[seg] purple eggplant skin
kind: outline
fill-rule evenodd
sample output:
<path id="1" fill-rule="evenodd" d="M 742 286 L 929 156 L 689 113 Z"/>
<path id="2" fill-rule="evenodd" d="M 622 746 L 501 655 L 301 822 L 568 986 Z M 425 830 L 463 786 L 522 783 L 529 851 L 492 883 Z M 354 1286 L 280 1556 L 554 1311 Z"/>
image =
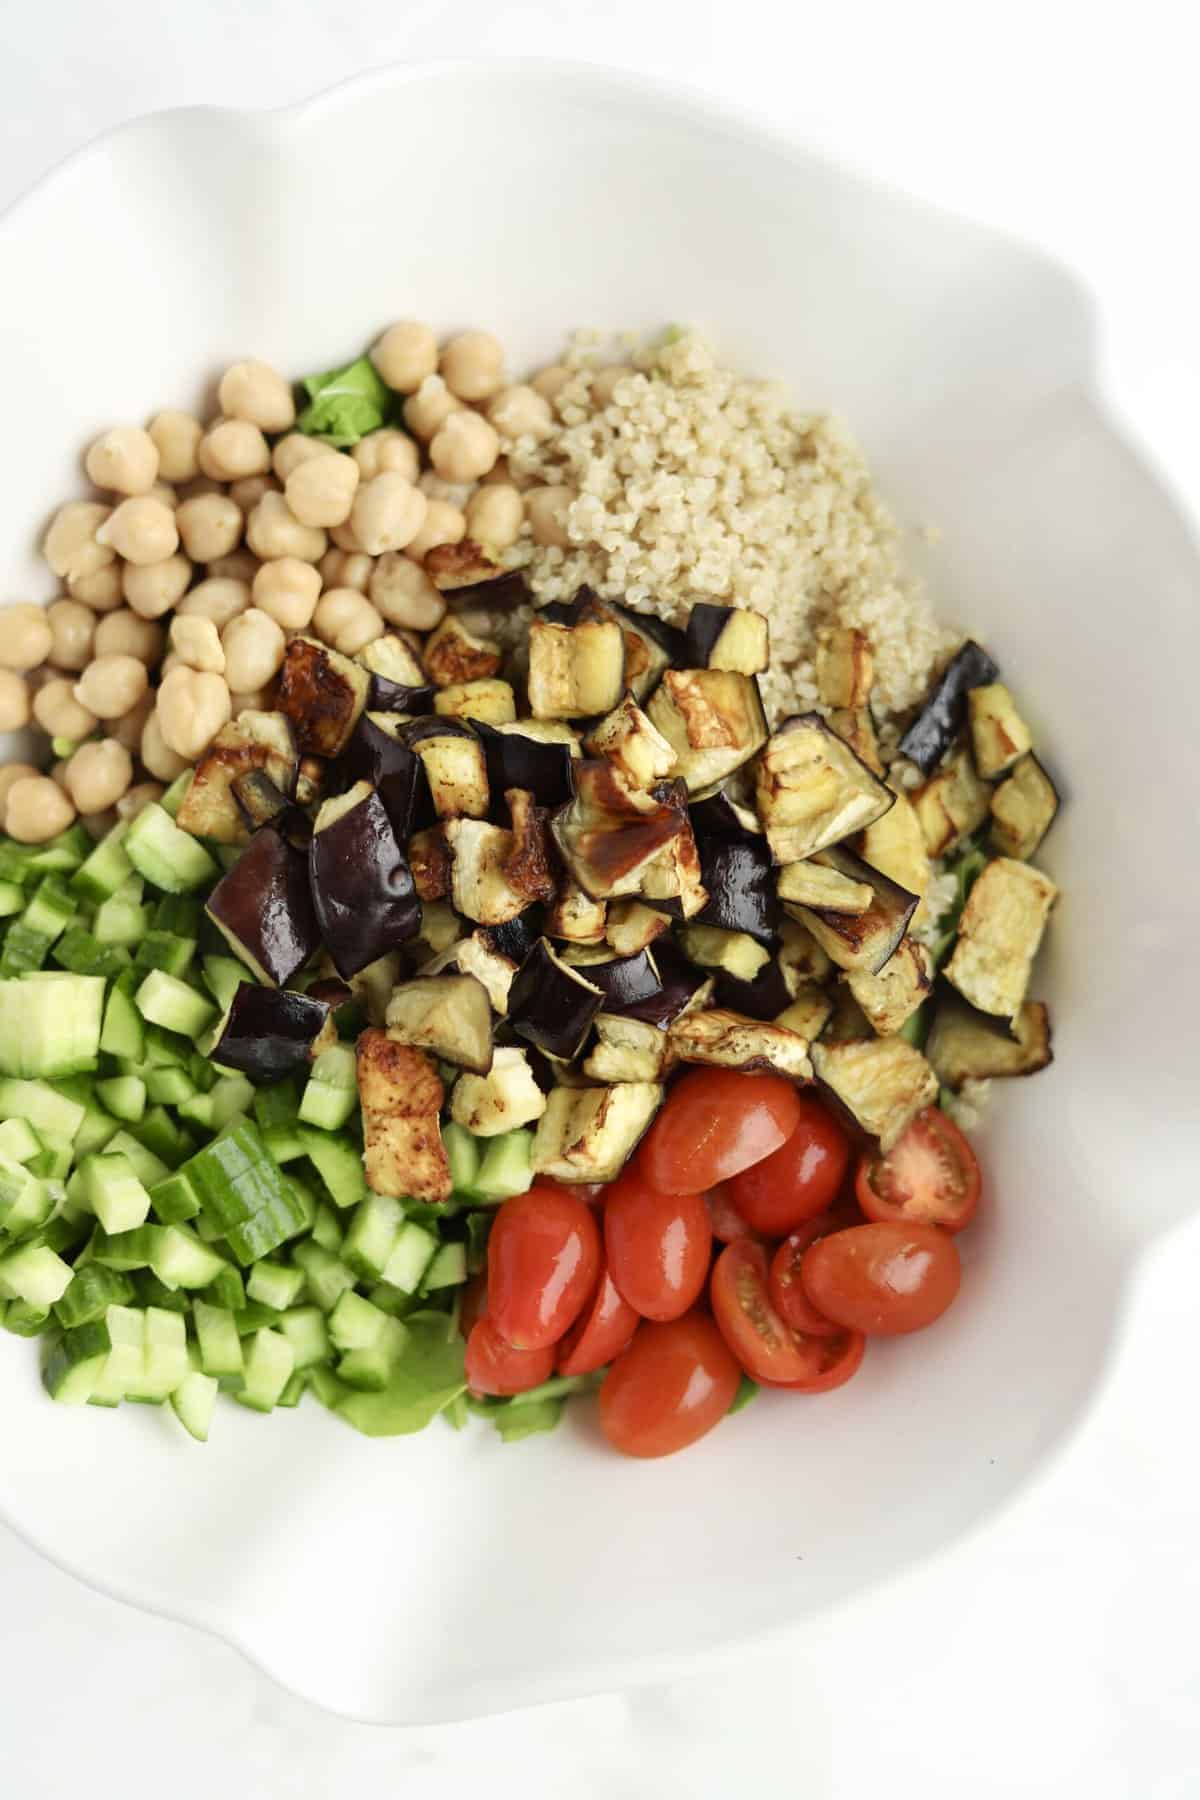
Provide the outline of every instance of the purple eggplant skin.
<path id="1" fill-rule="evenodd" d="M 493 796 L 501 797 L 508 789 L 519 788 L 532 792 L 538 806 L 553 808 L 566 804 L 575 796 L 572 749 L 569 744 L 544 742 L 517 732 L 503 732 L 483 721 L 473 721 L 474 729 L 483 743 L 489 788 Z M 507 823 L 507 808 L 502 822 Z"/>
<path id="2" fill-rule="evenodd" d="M 373 791 L 326 827 L 315 831 L 309 849 L 309 881 L 321 937 L 339 974 L 347 978 L 418 933 L 421 922 L 421 907 L 401 839 L 397 836 L 380 795 Z"/>
<path id="3" fill-rule="evenodd" d="M 776 874 L 764 836 L 747 833 L 742 839 L 698 839 L 702 882 L 709 895 L 708 903 L 696 916 L 696 923 L 746 933 L 762 944 L 772 944 L 777 933 L 781 910 L 776 893 Z"/>
<path id="4" fill-rule="evenodd" d="M 416 719 L 404 729 L 404 741 L 411 746 L 431 738 L 444 737 L 457 737 L 476 738 L 478 734 L 472 725 L 452 716 L 429 716 Z"/>
<path id="5" fill-rule="evenodd" d="M 602 1011 L 624 1015 L 631 1006 L 651 1000 L 661 991 L 663 984 L 654 959 L 648 948 L 629 956 L 613 958 L 607 961 L 574 965 L 596 986 L 601 988 L 605 996 Z"/>
<path id="6" fill-rule="evenodd" d="M 661 985 L 658 992 L 639 1001 L 629 1002 L 619 1008 L 605 1008 L 605 1010 L 618 1010 L 624 1015 L 664 1028 L 684 1010 L 708 976 L 685 958 L 673 939 L 662 938 L 654 943 L 654 959 Z"/>
<path id="7" fill-rule="evenodd" d="M 793 998 L 777 960 L 771 959 L 759 972 L 753 981 L 747 982 L 722 972 L 718 975 L 714 1000 L 716 1005 L 762 1021 L 772 1021 L 791 1004 Z"/>
<path id="8" fill-rule="evenodd" d="M 692 606 L 685 633 L 685 652 L 688 660 L 686 667 L 707 668 L 710 657 L 717 644 L 726 625 L 736 609 L 716 603 L 698 602 Z"/>
<path id="9" fill-rule="evenodd" d="M 246 850 L 213 890 L 205 908 L 210 917 L 243 951 L 264 980 L 280 987 L 298 973 L 320 947 L 321 935 L 310 892 L 306 854 L 271 825 L 256 832 Z"/>
<path id="10" fill-rule="evenodd" d="M 494 952 L 505 957 L 520 967 L 540 938 L 543 910 L 540 905 L 535 904 L 505 923 L 495 926 L 479 928 L 480 935 Z"/>
<path id="11" fill-rule="evenodd" d="M 541 938 L 527 955 L 513 980 L 509 995 L 507 1021 L 512 1033 L 551 1056 L 569 1060 L 578 1054 L 591 1028 L 592 1021 L 605 1002 L 604 994 L 589 983 L 586 969 L 572 969 L 558 960 L 546 939 Z"/>
<path id="12" fill-rule="evenodd" d="M 443 596 L 452 612 L 484 608 L 491 610 L 509 610 L 529 603 L 532 598 L 524 577 L 519 571 L 510 571 L 488 579 L 463 586 L 443 590 Z"/>
<path id="13" fill-rule="evenodd" d="M 222 1034 L 212 1054 L 215 1060 L 260 1082 L 276 1082 L 307 1063 L 312 1043 L 323 1028 L 331 1010 L 328 1001 L 314 995 L 262 987 L 244 982 L 238 987 L 225 1020 Z"/>
<path id="14" fill-rule="evenodd" d="M 378 785 L 382 778 L 396 770 L 408 768 L 417 761 L 416 755 L 403 738 L 397 739 L 364 712 L 343 752 L 334 765 L 338 786 L 342 792 L 360 779 Z"/>
<path id="15" fill-rule="evenodd" d="M 373 673 L 371 691 L 368 703 L 368 711 L 397 712 L 415 716 L 433 714 L 435 689 L 431 686 L 410 686 Z"/>
<path id="16" fill-rule="evenodd" d="M 976 641 L 968 640 L 949 663 L 918 716 L 901 740 L 898 750 L 928 776 L 965 726 L 967 709 L 967 694 L 973 688 L 990 684 L 999 678 L 999 667 Z"/>

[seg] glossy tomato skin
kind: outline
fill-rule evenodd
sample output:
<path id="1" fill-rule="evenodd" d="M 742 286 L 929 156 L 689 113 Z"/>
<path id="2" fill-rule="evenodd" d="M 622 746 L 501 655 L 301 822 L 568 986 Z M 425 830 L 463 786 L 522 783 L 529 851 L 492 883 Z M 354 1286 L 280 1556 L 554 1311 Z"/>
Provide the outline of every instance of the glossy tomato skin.
<path id="1" fill-rule="evenodd" d="M 976 1214 L 982 1186 L 978 1161 L 968 1140 L 950 1118 L 934 1106 L 917 1115 L 891 1152 L 865 1154 L 858 1163 L 855 1192 L 862 1211 L 869 1220 L 915 1222 L 937 1225 L 952 1233 L 963 1229 Z"/>
<path id="2" fill-rule="evenodd" d="M 792 1330 L 816 1336 L 834 1336 L 843 1329 L 820 1313 L 808 1298 L 801 1281 L 800 1268 L 804 1253 L 818 1238 L 863 1222 L 856 1207 L 839 1206 L 799 1225 L 775 1251 L 770 1263 L 768 1286 L 771 1303 L 785 1324 Z"/>
<path id="3" fill-rule="evenodd" d="M 519 1349 L 507 1343 L 499 1334 L 490 1318 L 484 1316 L 475 1322 L 467 1339 L 465 1357 L 465 1369 L 468 1388 L 475 1395 L 506 1396 L 528 1391 L 550 1378 L 554 1367 L 554 1346 L 533 1350 Z"/>
<path id="4" fill-rule="evenodd" d="M 568 1376 L 590 1373 L 606 1365 L 627 1348 L 639 1323 L 639 1315 L 617 1290 L 605 1263 L 592 1298 L 558 1346 L 556 1368 L 558 1374 Z"/>
<path id="5" fill-rule="evenodd" d="M 651 1458 L 671 1454 L 699 1440 L 725 1417 L 737 1391 L 742 1372 L 710 1317 L 694 1310 L 673 1321 L 640 1323 L 630 1346 L 615 1360 L 601 1387 L 599 1398 L 600 1422 L 606 1438 L 617 1449 L 632 1457 Z"/>
<path id="6" fill-rule="evenodd" d="M 499 1209 L 488 1240 L 488 1315 L 500 1337 L 515 1347 L 532 1351 L 553 1345 L 575 1321 L 595 1286 L 600 1264 L 600 1240 L 595 1218 L 587 1205 L 563 1187 L 535 1184 L 528 1192 L 505 1202 Z"/>
<path id="7" fill-rule="evenodd" d="M 487 1313 L 487 1288 L 486 1273 L 482 1269 L 467 1280 L 462 1292 L 459 1313 L 459 1329 L 464 1339 L 469 1339 L 474 1324 Z"/>
<path id="8" fill-rule="evenodd" d="M 892 1221 L 867 1223 L 818 1239 L 804 1254 L 800 1270 L 804 1291 L 818 1311 L 839 1325 L 871 1334 L 894 1335 L 922 1329 L 936 1321 L 952 1303 L 960 1286 L 961 1268 L 953 1238 L 933 1225 Z"/>
<path id="9" fill-rule="evenodd" d="M 836 1199 L 850 1160 L 850 1145 L 846 1133 L 824 1105 L 809 1095 L 796 1095 L 800 1113 L 795 1129 L 778 1150 L 730 1179 L 729 1188 L 731 1202 L 753 1229 L 771 1237 L 782 1237 L 804 1221 L 825 1211 Z"/>
<path id="10" fill-rule="evenodd" d="M 660 1193 L 700 1194 L 776 1151 L 792 1133 L 800 1117 L 800 1099 L 793 1084 L 774 1074 L 745 1074 L 729 1070 L 699 1069 L 689 1072 L 675 1085 L 645 1139 L 636 1161 L 648 1184 Z"/>
<path id="11" fill-rule="evenodd" d="M 763 1247 L 744 1239 L 727 1246 L 714 1265 L 712 1281 L 713 1315 L 725 1340 L 747 1374 L 760 1383 L 799 1391 L 818 1392 L 843 1384 L 856 1371 L 862 1360 L 863 1334 L 838 1328 L 834 1335 L 810 1335 L 790 1330 L 775 1310 L 769 1298 L 767 1254 Z"/>
<path id="12" fill-rule="evenodd" d="M 741 1237 L 757 1238 L 760 1234 L 754 1231 L 733 1203 L 730 1183 L 726 1182 L 706 1191 L 704 1198 L 709 1214 L 713 1238 L 722 1243 L 730 1243 Z"/>
<path id="13" fill-rule="evenodd" d="M 660 1321 L 675 1319 L 687 1312 L 706 1286 L 712 1243 L 711 1223 L 703 1195 L 663 1194 L 650 1187 L 636 1166 L 628 1168 L 610 1189 L 604 1210 L 605 1247 L 611 1276 L 620 1293 L 642 1318 Z"/>

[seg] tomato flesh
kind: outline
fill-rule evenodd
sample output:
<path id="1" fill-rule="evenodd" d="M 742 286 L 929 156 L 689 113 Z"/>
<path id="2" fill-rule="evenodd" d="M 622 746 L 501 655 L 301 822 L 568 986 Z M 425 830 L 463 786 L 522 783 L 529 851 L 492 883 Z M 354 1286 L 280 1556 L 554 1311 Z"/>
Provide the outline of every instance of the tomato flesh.
<path id="1" fill-rule="evenodd" d="M 610 1362 L 627 1347 L 639 1323 L 639 1315 L 618 1290 L 605 1265 L 592 1299 L 558 1346 L 556 1368 L 560 1375 L 571 1376 L 594 1372 Z"/>
<path id="2" fill-rule="evenodd" d="M 857 1209 L 845 1205 L 821 1214 L 797 1227 L 774 1252 L 769 1269 L 768 1286 L 771 1302 L 783 1322 L 793 1331 L 819 1336 L 835 1336 L 842 1328 L 822 1315 L 814 1306 L 804 1290 L 800 1274 L 801 1263 L 805 1252 L 818 1238 L 862 1222 Z"/>
<path id="3" fill-rule="evenodd" d="M 891 1335 L 922 1329 L 935 1322 L 953 1302 L 961 1281 L 960 1259 L 952 1237 L 932 1225 L 891 1221 L 856 1226 L 818 1239 L 802 1256 L 801 1279 L 806 1295 L 819 1312 L 838 1325 L 870 1334 Z"/>
<path id="4" fill-rule="evenodd" d="M 660 1457 L 686 1448 L 715 1427 L 728 1412 L 738 1388 L 741 1370 L 713 1321 L 696 1309 L 673 1321 L 640 1323 L 630 1346 L 614 1361 L 598 1394 L 601 1427 L 610 1444 L 626 1455 L 642 1458 Z"/>
<path id="5" fill-rule="evenodd" d="M 708 1210 L 703 1195 L 660 1193 L 648 1184 L 636 1167 L 631 1167 L 611 1187 L 604 1209 L 604 1236 L 609 1269 L 619 1293 L 644 1318 L 663 1322 L 684 1315 L 704 1289 L 713 1241 Z"/>
<path id="6" fill-rule="evenodd" d="M 848 1380 L 862 1362 L 863 1334 L 835 1327 L 835 1335 L 808 1335 L 791 1330 L 775 1310 L 769 1298 L 767 1254 L 763 1247 L 744 1238 L 726 1247 L 715 1264 L 712 1280 L 712 1304 L 717 1326 L 745 1372 L 758 1382 L 803 1391 L 825 1391 Z"/>
<path id="7" fill-rule="evenodd" d="M 730 1200 L 752 1228 L 774 1238 L 784 1236 L 804 1221 L 825 1211 L 838 1195 L 850 1158 L 850 1145 L 846 1133 L 824 1105 L 808 1095 L 798 1095 L 799 1116 L 795 1128 L 781 1148 L 734 1176 L 729 1184 Z"/>
<path id="8" fill-rule="evenodd" d="M 554 1366 L 554 1347 L 550 1346 L 533 1350 L 516 1348 L 504 1340 L 489 1317 L 483 1316 L 475 1322 L 467 1339 L 465 1355 L 465 1370 L 468 1387 L 474 1395 L 507 1396 L 527 1391 L 550 1379 Z"/>
<path id="9" fill-rule="evenodd" d="M 916 1117 L 889 1153 L 864 1156 L 857 1165 L 856 1190 L 859 1205 L 868 1219 L 879 1222 L 898 1221 L 932 1224 L 954 1233 L 964 1228 L 976 1213 L 981 1191 L 980 1166 L 966 1137 L 939 1108 L 928 1108 Z"/>
<path id="10" fill-rule="evenodd" d="M 600 1240 L 595 1218 L 586 1204 L 563 1187 L 538 1184 L 500 1206 L 488 1240 L 488 1315 L 501 1339 L 518 1349 L 535 1350 L 554 1345 L 576 1319 L 595 1286 L 600 1263 Z"/>
<path id="11" fill-rule="evenodd" d="M 792 1083 L 772 1074 L 745 1074 L 729 1070 L 702 1069 L 690 1072 L 676 1084 L 648 1132 L 638 1156 L 638 1166 L 649 1185 L 662 1194 L 701 1194 L 773 1153 L 790 1137 L 800 1119 L 800 1099 Z"/>

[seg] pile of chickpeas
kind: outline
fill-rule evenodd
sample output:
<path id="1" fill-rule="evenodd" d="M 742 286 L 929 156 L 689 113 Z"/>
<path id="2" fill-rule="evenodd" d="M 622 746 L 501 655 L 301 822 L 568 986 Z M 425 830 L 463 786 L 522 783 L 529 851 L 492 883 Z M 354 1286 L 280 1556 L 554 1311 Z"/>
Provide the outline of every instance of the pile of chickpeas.
<path id="1" fill-rule="evenodd" d="M 469 538 L 496 556 L 528 531 L 537 543 L 566 545 L 562 522 L 570 490 L 517 481 L 503 454 L 520 438 L 540 442 L 558 429 L 550 402 L 569 374 L 564 367 L 547 368 L 528 385 L 506 384 L 502 345 L 486 331 L 465 331 L 440 345 L 428 325 L 403 320 L 386 329 L 369 353 L 377 372 L 403 401 L 404 430 L 379 428 L 344 452 L 296 431 L 292 384 L 261 360 L 238 361 L 220 378 L 218 416 L 205 424 L 185 411 L 160 411 L 146 426 L 116 425 L 90 445 L 83 466 L 100 497 L 68 501 L 53 517 L 42 550 L 65 591 L 48 605 L 16 604 L 0 609 L 0 730 L 40 729 L 58 757 L 46 774 L 27 762 L 0 767 L 0 829 L 24 844 L 44 842 L 80 819 L 95 838 L 136 813 L 206 751 L 222 728 L 244 710 L 268 707 L 289 637 L 304 631 L 351 656 L 387 631 L 428 632 L 442 619 L 446 603 L 422 564 L 431 549 Z"/>

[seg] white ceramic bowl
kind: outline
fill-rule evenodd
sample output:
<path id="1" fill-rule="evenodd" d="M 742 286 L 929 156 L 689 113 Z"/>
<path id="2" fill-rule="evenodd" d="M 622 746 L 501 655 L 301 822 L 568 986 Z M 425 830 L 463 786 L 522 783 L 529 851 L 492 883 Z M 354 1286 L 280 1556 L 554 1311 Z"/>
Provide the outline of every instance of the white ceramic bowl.
<path id="1" fill-rule="evenodd" d="M 1102 416 L 1091 389 L 1094 325 L 1089 299 L 1040 255 L 843 173 L 690 99 L 595 70 L 532 64 L 393 69 L 278 115 L 183 111 L 143 120 L 94 145 L 57 172 L 0 226 L 6 429 L 0 436 L 4 597 L 50 591 L 28 546 L 54 502 L 79 489 L 79 450 L 98 429 L 168 405 L 210 405 L 213 374 L 248 352 L 298 374 L 353 355 L 396 315 L 496 329 L 518 368 L 554 353 L 566 328 L 701 322 L 741 366 L 787 379 L 801 403 L 845 412 L 904 518 L 944 529 L 930 574 L 944 611 L 985 637 L 1022 697 L 1067 801 L 1044 860 L 1066 891 L 1036 983 L 1056 1015 L 1054 1070 L 1001 1093 L 982 1143 L 989 1200 L 967 1242 L 963 1300 L 928 1338 L 875 1346 L 852 1386 L 816 1402 L 768 1396 L 685 1456 L 646 1466 L 607 1454 L 587 1419 L 514 1449 L 481 1430 L 367 1443 L 312 1405 L 264 1420 L 224 1407 L 205 1451 L 153 1411 L 56 1410 L 41 1395 L 31 1346 L 0 1342 L 0 1516 L 60 1564 L 117 1596 L 220 1632 L 286 1685 L 333 1709 L 379 1721 L 430 1722 L 657 1677 L 785 1626 L 810 1628 L 821 1609 L 925 1557 L 996 1511 L 1060 1444 L 1100 1382 L 1133 1259 L 1195 1200 L 1196 1182 L 1196 833 L 1200 764 L 1193 710 L 1200 632 L 1196 549 L 1169 502 Z"/>

